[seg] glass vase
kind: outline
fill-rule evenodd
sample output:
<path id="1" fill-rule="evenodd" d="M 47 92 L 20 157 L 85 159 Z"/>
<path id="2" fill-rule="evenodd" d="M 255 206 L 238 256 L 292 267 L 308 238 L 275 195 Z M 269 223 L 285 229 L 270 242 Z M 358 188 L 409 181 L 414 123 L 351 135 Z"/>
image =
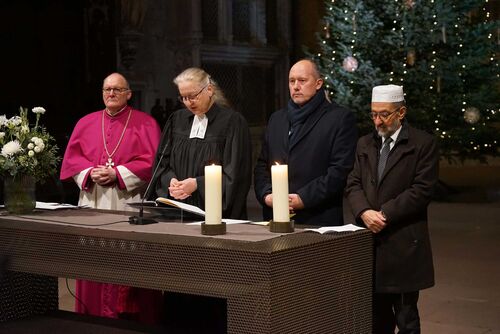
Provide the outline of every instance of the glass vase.
<path id="1" fill-rule="evenodd" d="M 4 177 L 4 199 L 5 209 L 12 214 L 23 214 L 32 212 L 34 209 L 36 204 L 35 193 L 35 189 L 36 181 L 34 177 L 27 175 L 17 175 L 12 177 L 8 176 Z"/>

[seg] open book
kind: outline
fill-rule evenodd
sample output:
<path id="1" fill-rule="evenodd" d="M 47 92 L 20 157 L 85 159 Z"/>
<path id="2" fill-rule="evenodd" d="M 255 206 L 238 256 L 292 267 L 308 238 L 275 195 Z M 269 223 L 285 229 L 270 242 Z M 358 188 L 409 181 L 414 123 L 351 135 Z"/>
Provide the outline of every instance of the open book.
<path id="1" fill-rule="evenodd" d="M 191 205 L 185 203 L 162 197 L 158 197 L 156 200 L 157 203 L 159 203 L 167 205 L 184 210 L 188 212 L 196 214 L 204 217 L 205 216 L 205 212 L 201 209 L 195 206 Z"/>
<path id="2" fill-rule="evenodd" d="M 341 232 L 352 231 L 362 230 L 366 229 L 352 224 L 346 224 L 348 225 L 334 226 L 326 226 L 318 228 L 313 228 L 303 229 L 306 231 L 314 232 L 322 234 L 329 233 Z"/>
<path id="3" fill-rule="evenodd" d="M 156 203 L 168 205 L 197 215 L 205 217 L 205 212 L 201 209 L 195 206 L 191 205 L 181 202 L 170 199 L 160 197 L 156 199 Z M 224 218 L 221 220 L 227 224 L 234 224 L 249 223 L 249 220 L 244 220 Z M 200 221 L 189 224 L 198 225 L 203 222 Z"/>

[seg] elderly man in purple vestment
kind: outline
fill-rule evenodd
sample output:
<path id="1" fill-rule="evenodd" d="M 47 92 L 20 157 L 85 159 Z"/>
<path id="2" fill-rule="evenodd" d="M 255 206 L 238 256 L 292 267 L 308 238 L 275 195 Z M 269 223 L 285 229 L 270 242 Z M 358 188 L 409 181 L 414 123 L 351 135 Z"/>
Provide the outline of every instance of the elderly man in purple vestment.
<path id="1" fill-rule="evenodd" d="M 151 176 L 153 162 L 160 138 L 160 129 L 154 118 L 147 114 L 129 107 L 126 102 L 133 96 L 126 78 L 117 72 L 107 76 L 103 83 L 103 98 L 105 109 L 88 114 L 79 120 L 72 134 L 63 159 L 60 178 L 64 180 L 74 180 L 80 189 L 79 205 L 87 205 L 93 208 L 119 210 L 128 210 L 126 203 L 140 200 L 145 187 Z M 161 293 L 156 291 L 78 280 L 76 290 L 79 301 L 76 302 L 76 311 L 89 314 L 115 318 L 123 315 L 148 323 L 155 322 L 159 315 L 155 316 L 154 305 L 161 305 Z"/>

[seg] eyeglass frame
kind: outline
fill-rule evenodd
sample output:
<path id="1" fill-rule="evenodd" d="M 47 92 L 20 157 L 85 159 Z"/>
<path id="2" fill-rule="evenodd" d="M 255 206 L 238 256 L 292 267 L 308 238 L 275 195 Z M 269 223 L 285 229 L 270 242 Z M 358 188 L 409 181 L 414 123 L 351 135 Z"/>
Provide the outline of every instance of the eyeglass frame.
<path id="1" fill-rule="evenodd" d="M 400 106 L 398 107 L 392 111 L 388 112 L 385 111 L 381 112 L 371 112 L 370 111 L 369 116 L 372 120 L 376 120 L 377 116 L 378 117 L 383 121 L 386 121 L 395 113 L 403 107 L 404 106 Z"/>
<path id="2" fill-rule="evenodd" d="M 122 88 L 108 87 L 106 88 L 102 88 L 103 93 L 108 95 L 112 93 L 113 91 L 117 94 L 121 94 L 126 92 L 130 90 L 129 88 Z"/>
<path id="3" fill-rule="evenodd" d="M 207 84 L 199 91 L 195 94 L 190 96 L 182 96 L 180 95 L 177 97 L 180 102 L 183 103 L 187 102 L 187 101 L 191 102 L 196 101 L 199 97 L 200 94 L 208 87 L 210 83 L 208 84 Z"/>

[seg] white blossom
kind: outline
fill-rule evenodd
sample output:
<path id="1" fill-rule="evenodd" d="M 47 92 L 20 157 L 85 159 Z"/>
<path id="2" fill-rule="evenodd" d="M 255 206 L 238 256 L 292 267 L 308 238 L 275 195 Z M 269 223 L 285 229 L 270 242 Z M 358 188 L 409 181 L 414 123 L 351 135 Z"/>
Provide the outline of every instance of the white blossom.
<path id="1" fill-rule="evenodd" d="M 20 116 L 14 116 L 12 117 L 8 120 L 8 124 L 15 126 L 17 126 L 21 124 L 22 122 L 22 120 Z"/>
<path id="2" fill-rule="evenodd" d="M 38 114 L 43 114 L 47 111 L 42 107 L 34 107 L 32 110 L 33 113 Z"/>
<path id="3" fill-rule="evenodd" d="M 17 116 L 14 113 L 13 117 L 4 114 L 0 114 L 0 176 L 32 174 L 36 179 L 41 179 L 54 172 L 59 159 L 55 152 L 55 148 L 51 146 L 52 137 L 46 132 L 44 128 L 39 122 L 41 115 L 47 111 L 42 107 L 35 107 L 31 109 L 35 115 L 36 123 L 32 126 L 29 122 L 28 115 L 30 108 L 20 107 Z"/>
<path id="4" fill-rule="evenodd" d="M 14 140 L 7 143 L 3 146 L 1 151 L 1 155 L 7 158 L 23 150 L 22 149 L 20 142 L 18 140 Z"/>

